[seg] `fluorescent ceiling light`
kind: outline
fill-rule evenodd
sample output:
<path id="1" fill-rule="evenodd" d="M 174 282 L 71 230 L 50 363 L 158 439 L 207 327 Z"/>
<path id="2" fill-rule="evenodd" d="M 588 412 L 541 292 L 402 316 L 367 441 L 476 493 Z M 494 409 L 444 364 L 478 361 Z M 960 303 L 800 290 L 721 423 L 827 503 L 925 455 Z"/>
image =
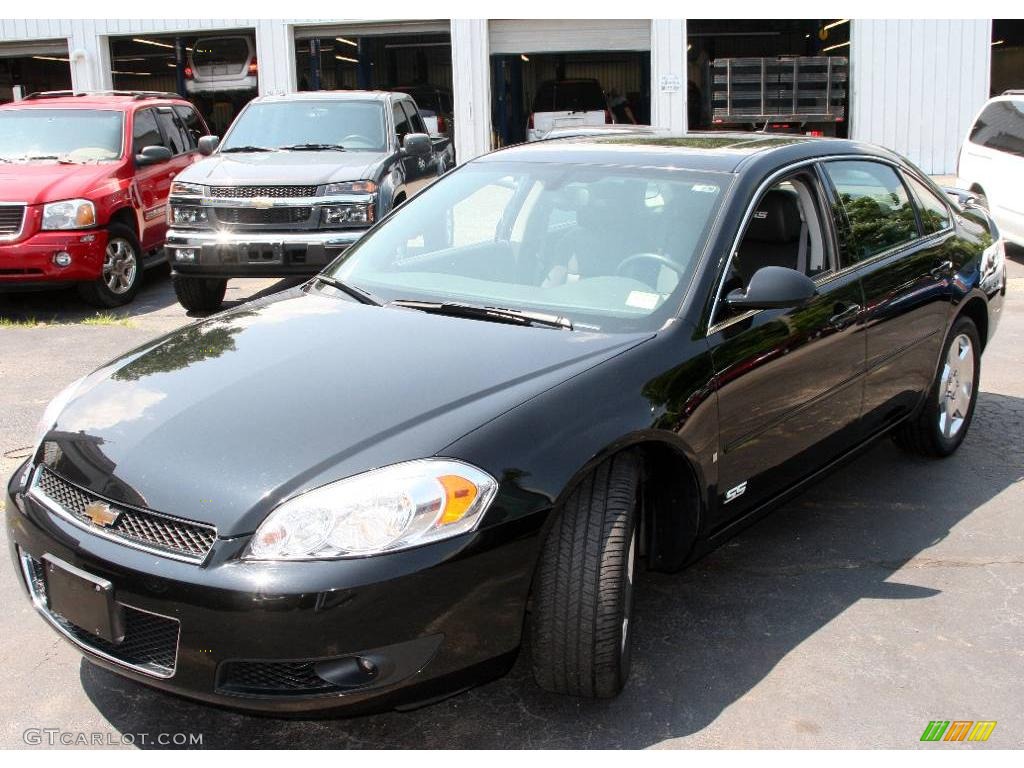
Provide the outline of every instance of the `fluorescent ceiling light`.
<path id="1" fill-rule="evenodd" d="M 339 42 L 355 47 L 358 47 L 358 43 L 354 41 L 341 37 L 334 38 Z"/>
<path id="2" fill-rule="evenodd" d="M 993 46 L 1000 45 L 1005 43 L 1005 40 L 999 39 L 1001 40 L 994 41 L 990 44 Z"/>
<path id="3" fill-rule="evenodd" d="M 850 45 L 849 41 L 830 46 L 822 49 L 822 52 L 826 52 L 830 51 Z"/>
<path id="4" fill-rule="evenodd" d="M 337 55 L 334 57 L 338 60 L 345 61 L 359 64 L 358 59 L 356 59 L 339 55 Z"/>
<path id="5" fill-rule="evenodd" d="M 824 30 L 828 30 L 841 25 L 849 22 L 849 19 L 841 19 L 831 23 L 823 27 Z"/>
<path id="6" fill-rule="evenodd" d="M 521 54 L 520 57 L 522 61 L 527 62 L 529 61 L 529 59 L 527 55 L 523 54 Z"/>
<path id="7" fill-rule="evenodd" d="M 67 58 L 53 57 L 49 56 L 36 55 L 31 57 L 32 59 L 62 62 L 68 62 L 71 61 Z"/>
<path id="8" fill-rule="evenodd" d="M 172 49 L 175 47 L 171 44 L 166 43 L 140 38 L 132 38 L 132 41 L 135 42 L 150 45 L 165 48 Z"/>

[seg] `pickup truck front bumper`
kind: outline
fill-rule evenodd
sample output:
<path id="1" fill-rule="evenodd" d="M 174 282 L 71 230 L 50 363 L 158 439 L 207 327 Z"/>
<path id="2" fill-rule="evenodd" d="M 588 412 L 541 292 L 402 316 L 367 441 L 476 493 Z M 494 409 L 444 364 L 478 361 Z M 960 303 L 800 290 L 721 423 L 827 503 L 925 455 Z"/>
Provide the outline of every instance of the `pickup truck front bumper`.
<path id="1" fill-rule="evenodd" d="M 358 240 L 368 230 L 364 229 L 306 232 L 214 231 L 171 229 L 168 234 L 166 244 L 169 260 L 175 272 L 188 275 L 233 277 L 252 276 L 274 276 L 315 274 Z"/>

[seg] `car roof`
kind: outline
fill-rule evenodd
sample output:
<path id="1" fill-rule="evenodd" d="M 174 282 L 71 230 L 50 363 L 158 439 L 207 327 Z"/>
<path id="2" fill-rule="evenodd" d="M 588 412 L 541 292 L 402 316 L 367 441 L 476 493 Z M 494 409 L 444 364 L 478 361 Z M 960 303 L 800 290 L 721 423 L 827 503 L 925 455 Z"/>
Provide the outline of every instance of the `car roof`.
<path id="1" fill-rule="evenodd" d="M 126 111 L 147 106 L 160 105 L 185 105 L 190 103 L 183 98 L 171 95 L 141 95 L 122 93 L 87 93 L 62 95 L 43 93 L 30 95 L 22 100 L 1 105 L 0 108 L 36 109 L 59 108 L 63 109 L 70 108 L 92 109 L 103 108 L 107 109 L 116 108 Z"/>
<path id="2" fill-rule="evenodd" d="M 294 93 L 269 95 L 259 97 L 253 100 L 254 103 L 273 102 L 308 101 L 312 100 L 355 101 L 384 101 L 393 96 L 397 97 L 408 98 L 408 94 L 388 91 L 366 90 L 343 90 L 339 91 L 303 91 Z"/>
<path id="3" fill-rule="evenodd" d="M 763 161 L 768 165 L 783 164 L 816 157 L 851 154 L 872 155 L 892 161 L 905 162 L 894 153 L 873 145 L 842 139 L 810 137 L 795 134 L 730 133 L 724 132 L 695 132 L 671 135 L 628 134 L 601 136 L 578 136 L 543 140 L 501 149 L 479 158 L 473 162 L 558 162 L 584 164 L 609 164 L 716 171 L 733 173 L 741 171 L 744 166 Z"/>

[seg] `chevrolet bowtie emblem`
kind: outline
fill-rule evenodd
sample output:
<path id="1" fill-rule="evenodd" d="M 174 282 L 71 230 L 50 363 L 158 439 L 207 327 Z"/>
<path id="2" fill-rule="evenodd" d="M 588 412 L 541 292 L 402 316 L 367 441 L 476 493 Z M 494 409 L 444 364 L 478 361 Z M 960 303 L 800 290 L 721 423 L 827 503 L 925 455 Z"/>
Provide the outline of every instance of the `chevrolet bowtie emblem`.
<path id="1" fill-rule="evenodd" d="M 84 509 L 83 514 L 86 517 L 95 525 L 103 527 L 109 527 L 115 523 L 121 512 L 111 509 L 110 505 L 102 502 L 94 501 L 87 504 Z"/>

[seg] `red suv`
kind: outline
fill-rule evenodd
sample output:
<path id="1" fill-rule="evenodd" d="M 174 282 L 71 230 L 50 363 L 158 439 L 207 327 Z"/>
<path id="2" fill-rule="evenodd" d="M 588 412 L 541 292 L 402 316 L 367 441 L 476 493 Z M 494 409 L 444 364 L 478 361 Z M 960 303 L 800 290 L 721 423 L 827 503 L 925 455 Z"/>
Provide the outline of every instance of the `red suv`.
<path id="1" fill-rule="evenodd" d="M 0 106 L 0 292 L 38 288 L 52 288 L 76 282 L 85 301 L 108 308 L 130 302 L 139 287 L 143 270 L 164 261 L 162 249 L 167 229 L 166 206 L 171 183 L 175 176 L 198 158 L 197 140 L 208 133 L 205 122 L 190 103 L 173 94 L 141 92 L 113 92 L 91 93 L 51 92 L 32 95 L 21 101 Z"/>

